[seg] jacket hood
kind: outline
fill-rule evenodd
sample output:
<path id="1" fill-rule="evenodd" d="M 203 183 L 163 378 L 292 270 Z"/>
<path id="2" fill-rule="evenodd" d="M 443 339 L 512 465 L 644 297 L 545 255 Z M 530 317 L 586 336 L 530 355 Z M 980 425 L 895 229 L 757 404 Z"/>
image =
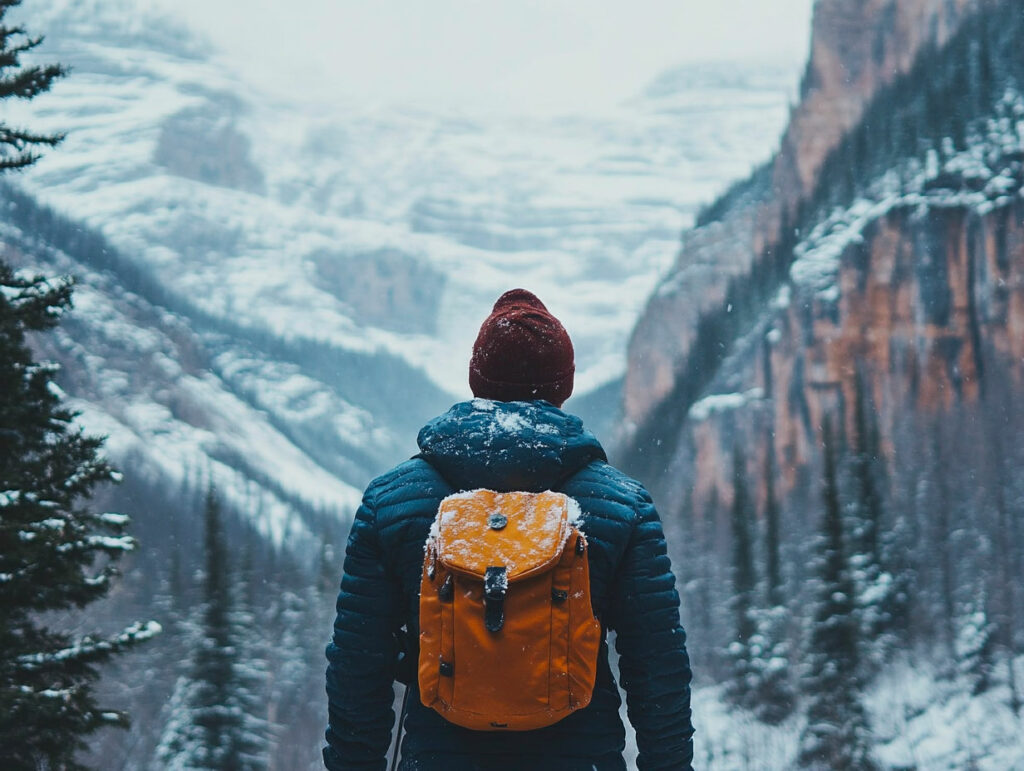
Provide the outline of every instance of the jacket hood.
<path id="1" fill-rule="evenodd" d="M 429 463 L 457 490 L 485 488 L 501 492 L 517 490 L 536 492 L 552 489 L 594 460 L 606 460 L 606 454 L 595 436 L 584 428 L 579 418 L 564 412 L 545 401 L 508 402 L 475 399 L 455 405 L 446 413 L 429 422 L 419 433 L 420 457 Z"/>

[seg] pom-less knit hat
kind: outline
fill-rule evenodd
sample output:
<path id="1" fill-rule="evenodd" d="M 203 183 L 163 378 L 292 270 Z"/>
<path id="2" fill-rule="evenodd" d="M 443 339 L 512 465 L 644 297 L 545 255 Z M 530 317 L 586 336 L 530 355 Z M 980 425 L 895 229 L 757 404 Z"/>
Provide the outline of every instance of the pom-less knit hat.
<path id="1" fill-rule="evenodd" d="M 469 369 L 470 388 L 475 396 L 500 401 L 524 401 L 544 399 L 560 407 L 572 393 L 575 367 L 573 346 L 565 329 L 536 296 L 524 289 L 514 289 L 505 293 L 497 300 L 489 317 L 483 322 L 475 343 Z"/>

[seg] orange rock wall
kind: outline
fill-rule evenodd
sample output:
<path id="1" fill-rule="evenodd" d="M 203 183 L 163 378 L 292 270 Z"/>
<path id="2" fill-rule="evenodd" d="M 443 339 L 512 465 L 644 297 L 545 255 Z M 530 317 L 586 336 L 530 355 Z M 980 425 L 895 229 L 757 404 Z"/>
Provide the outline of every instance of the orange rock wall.
<path id="1" fill-rule="evenodd" d="M 733 359 L 728 377 L 742 389 L 763 388 L 767 396 L 736 410 L 715 412 L 703 420 L 689 420 L 673 466 L 691 471 L 674 476 L 665 493 L 677 503 L 691 486 L 695 512 L 714 498 L 726 504 L 731 498 L 732 447 L 738 444 L 747 451 L 750 480 L 762 483 L 759 470 L 772 440 L 781 477 L 780 494 L 793 489 L 807 463 L 819 455 L 820 428 L 825 414 L 844 414 L 847 431 L 852 431 L 855 373 L 859 367 L 872 393 L 886 447 L 898 414 L 912 407 L 941 411 L 959 399 L 976 399 L 984 379 L 1002 375 L 979 372 L 978 340 L 1020 377 L 1024 377 L 1024 198 L 1018 197 L 1010 204 L 982 214 L 962 207 L 898 208 L 868 226 L 863 241 L 845 249 L 837 277 L 837 298 L 797 289 L 788 308 L 777 313 Z M 766 355 L 771 367 L 762 366 Z"/>
<path id="2" fill-rule="evenodd" d="M 812 189 L 821 164 L 846 131 L 855 125 L 870 97 L 897 75 L 909 69 L 922 46 L 932 41 L 941 44 L 953 33 L 975 0 L 818 0 L 813 13 L 811 51 L 802 97 L 782 138 L 780 151 L 773 161 L 771 189 L 759 191 L 737 203 L 720 221 L 685 234 L 679 258 L 663 291 L 651 298 L 637 325 L 629 347 L 623 399 L 623 420 L 617 443 L 628 444 L 635 429 L 672 390 L 676 373 L 692 342 L 695 324 L 701 312 L 721 303 L 728 280 L 734 274 L 748 270 L 755 257 L 777 237 L 782 211 L 790 208 Z"/>

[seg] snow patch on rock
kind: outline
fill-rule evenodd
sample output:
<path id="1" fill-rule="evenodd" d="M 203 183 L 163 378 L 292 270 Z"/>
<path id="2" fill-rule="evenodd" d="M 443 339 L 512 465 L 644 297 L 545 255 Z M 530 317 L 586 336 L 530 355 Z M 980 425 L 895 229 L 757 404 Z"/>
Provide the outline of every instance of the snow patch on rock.
<path id="1" fill-rule="evenodd" d="M 752 402 L 762 400 L 765 396 L 762 388 L 757 387 L 741 393 L 715 394 L 705 397 L 692 405 L 689 412 L 690 419 L 697 421 L 705 420 L 715 413 L 739 409 Z"/>

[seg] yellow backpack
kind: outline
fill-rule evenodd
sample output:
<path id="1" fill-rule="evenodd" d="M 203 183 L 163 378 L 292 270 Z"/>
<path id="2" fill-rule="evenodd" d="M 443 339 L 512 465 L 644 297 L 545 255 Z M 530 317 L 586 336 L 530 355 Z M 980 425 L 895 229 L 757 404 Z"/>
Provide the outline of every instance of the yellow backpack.
<path id="1" fill-rule="evenodd" d="M 586 538 L 575 523 L 580 509 L 574 500 L 560 493 L 497 493 L 486 489 L 451 495 L 442 502 L 426 545 L 421 583 L 418 679 L 422 702 L 453 723 L 474 730 L 531 730 L 550 725 L 591 702 L 602 628 L 592 612 Z"/>

